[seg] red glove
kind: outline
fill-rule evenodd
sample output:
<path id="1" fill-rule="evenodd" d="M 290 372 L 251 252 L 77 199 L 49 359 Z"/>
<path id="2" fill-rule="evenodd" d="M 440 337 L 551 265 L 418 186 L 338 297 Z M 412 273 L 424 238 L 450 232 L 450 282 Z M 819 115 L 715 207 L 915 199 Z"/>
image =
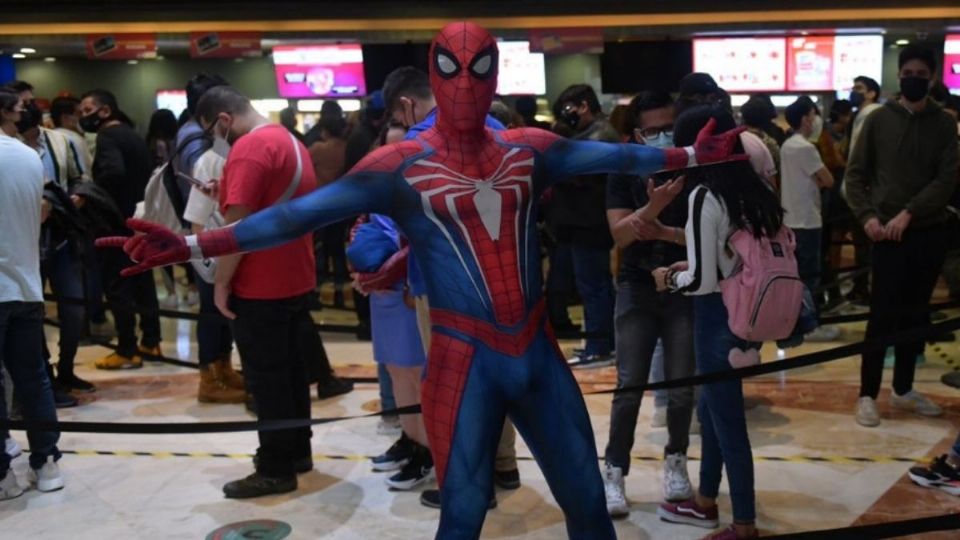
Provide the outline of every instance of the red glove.
<path id="1" fill-rule="evenodd" d="M 399 250 L 386 260 L 376 272 L 366 273 L 357 273 L 356 278 L 357 286 L 361 293 L 368 294 L 374 291 L 390 289 L 395 283 L 406 278 L 408 268 L 407 263 L 409 252 L 409 245 Z"/>
<path id="2" fill-rule="evenodd" d="M 126 277 L 147 271 L 152 268 L 188 261 L 191 257 L 191 251 L 186 242 L 185 238 L 161 225 L 137 219 L 128 219 L 126 225 L 136 233 L 133 237 L 122 236 L 106 237 L 95 240 L 95 245 L 99 248 L 120 247 L 125 251 L 133 262 L 138 263 L 123 270 L 120 275 Z"/>
<path id="3" fill-rule="evenodd" d="M 711 118 L 698 134 L 697 138 L 692 147 L 670 149 L 666 150 L 666 169 L 680 169 L 692 166 L 728 161 L 748 160 L 749 156 L 745 154 L 732 154 L 733 150 L 741 132 L 745 131 L 746 127 L 742 126 L 717 135 L 713 134 L 716 127 L 716 119 Z M 690 162 L 689 150 L 693 151 L 694 163 Z"/>

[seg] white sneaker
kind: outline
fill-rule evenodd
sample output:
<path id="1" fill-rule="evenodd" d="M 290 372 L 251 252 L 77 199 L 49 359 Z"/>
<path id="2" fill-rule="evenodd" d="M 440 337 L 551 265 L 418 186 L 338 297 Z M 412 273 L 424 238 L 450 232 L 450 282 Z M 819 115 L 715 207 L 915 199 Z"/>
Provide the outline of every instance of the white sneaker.
<path id="1" fill-rule="evenodd" d="M 0 500 L 7 500 L 16 498 L 23 494 L 23 490 L 18 483 L 12 467 L 7 469 L 5 477 L 0 482 Z"/>
<path id="2" fill-rule="evenodd" d="M 168 310 L 175 310 L 178 306 L 178 300 L 175 292 L 167 295 L 164 299 L 159 302 L 161 308 Z"/>
<path id="3" fill-rule="evenodd" d="M 64 487 L 64 480 L 59 468 L 55 461 L 53 456 L 48 456 L 47 461 L 40 469 L 30 469 L 29 475 L 31 483 L 36 485 L 38 490 L 42 492 L 50 492 L 59 490 Z"/>
<path id="4" fill-rule="evenodd" d="M 821 326 L 804 336 L 805 341 L 814 342 L 830 342 L 838 340 L 841 336 L 841 332 L 840 328 L 834 325 L 827 325 L 825 326 Z"/>
<path id="5" fill-rule="evenodd" d="M 680 454 L 667 455 L 664 462 L 663 469 L 662 488 L 664 499 L 669 502 L 675 502 L 687 500 L 693 497 L 693 491 L 689 478 L 687 468 L 687 456 Z"/>
<path id="6" fill-rule="evenodd" d="M 651 426 L 653 428 L 661 428 L 666 427 L 667 423 L 667 407 L 655 407 L 654 413 L 652 417 Z"/>
<path id="7" fill-rule="evenodd" d="M 867 427 L 874 427 L 880 425 L 880 416 L 874 399 L 867 396 L 859 398 L 856 410 L 856 422 L 862 426 Z"/>
<path id="8" fill-rule="evenodd" d="M 5 441 L 5 453 L 9 456 L 11 460 L 19 457 L 22 453 L 22 449 L 15 439 L 8 437 Z"/>
<path id="9" fill-rule="evenodd" d="M 603 478 L 606 501 L 608 512 L 611 517 L 623 517 L 629 515 L 629 508 L 625 494 L 625 486 L 623 473 L 621 468 L 607 464 L 603 473 Z"/>
<path id="10" fill-rule="evenodd" d="M 942 408 L 937 405 L 926 397 L 915 390 L 913 390 L 902 396 L 897 395 L 895 391 L 891 393 L 891 405 L 895 408 L 916 413 L 924 416 L 933 417 L 941 416 L 943 412 Z"/>

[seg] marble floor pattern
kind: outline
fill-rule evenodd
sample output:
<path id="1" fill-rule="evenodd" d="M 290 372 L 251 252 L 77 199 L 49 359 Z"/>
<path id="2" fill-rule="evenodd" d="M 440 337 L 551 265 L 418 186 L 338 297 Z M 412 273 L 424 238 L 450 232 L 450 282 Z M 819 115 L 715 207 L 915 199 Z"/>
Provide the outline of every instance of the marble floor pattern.
<path id="1" fill-rule="evenodd" d="M 202 538 L 222 525 L 253 519 L 277 519 L 292 525 L 291 539 L 432 539 L 439 513 L 418 504 L 418 493 L 389 492 L 383 483 L 384 475 L 371 472 L 365 457 L 384 451 L 393 441 L 376 433 L 376 419 L 358 419 L 314 427 L 315 470 L 302 476 L 296 493 L 245 501 L 224 500 L 220 486 L 252 471 L 248 455 L 256 448 L 256 434 L 146 435 L 63 434 L 60 445 L 68 454 L 60 461 L 68 486 L 52 495 L 30 491 L 18 499 L 0 503 L 0 539 L 18 539 Z M 960 428 L 960 393 L 939 383 L 940 375 L 960 361 L 960 345 L 945 342 L 928 348 L 929 361 L 917 369 L 917 387 L 945 406 L 943 418 L 925 419 L 892 411 L 888 405 L 891 371 L 885 371 L 885 389 L 879 401 L 884 423 L 876 429 L 861 428 L 851 418 L 858 390 L 859 362 L 857 358 L 750 379 L 744 386 L 750 405 L 748 420 L 756 463 L 758 522 L 765 535 L 937 515 L 957 510 L 960 500 L 942 492 L 918 488 L 904 475 L 911 464 L 946 450 Z M 120 373 L 96 371 L 92 362 L 107 350 L 91 345 L 79 351 L 78 374 L 98 384 L 98 392 L 81 396 L 82 406 L 60 411 L 61 420 L 124 422 L 190 422 L 251 420 L 241 406 L 199 404 L 196 400 L 197 371 L 150 362 L 141 370 Z M 632 513 L 614 524 L 620 539 L 697 539 L 706 533 L 703 529 L 662 523 L 654 514 L 660 495 L 660 461 L 666 430 L 650 428 L 653 400 L 645 398 L 636 432 L 635 463 L 626 485 Z M 525 444 L 518 438 L 522 489 L 498 493 L 499 507 L 488 513 L 482 538 L 545 540 L 566 537 L 563 518 Z M 324 334 L 327 351 L 341 376 L 374 377 L 371 346 L 343 334 Z M 360 382 L 352 394 L 312 404 L 314 418 L 362 414 L 378 409 L 377 385 Z M 196 359 L 192 323 L 165 319 L 163 349 L 166 356 Z M 601 454 L 609 427 L 610 395 L 585 396 Z M 576 371 L 585 393 L 613 386 L 614 368 Z M 353 314 L 327 309 L 316 314 L 317 321 L 350 325 Z M 863 324 L 844 325 L 843 341 L 862 340 Z M 787 357 L 832 347 L 840 343 L 807 345 L 787 352 Z M 730 510 L 725 481 L 720 501 L 721 522 L 730 522 Z M 22 483 L 26 482 L 26 458 L 21 456 L 13 465 Z M 959 538 L 954 531 L 913 536 L 925 539 Z M 691 437 L 690 457 L 699 456 L 699 436 Z M 56 330 L 47 328 L 47 339 L 56 355 Z M 688 470 L 697 484 L 697 460 L 691 459 Z M 776 349 L 764 349 L 765 361 L 776 361 Z M 169 452 L 200 452 L 195 457 L 172 457 Z M 598 463 L 571 463 L 569 467 L 597 467 Z M 561 344 L 568 353 L 578 342 L 566 341 Z M 26 443 L 23 432 L 13 432 L 20 444 Z"/>

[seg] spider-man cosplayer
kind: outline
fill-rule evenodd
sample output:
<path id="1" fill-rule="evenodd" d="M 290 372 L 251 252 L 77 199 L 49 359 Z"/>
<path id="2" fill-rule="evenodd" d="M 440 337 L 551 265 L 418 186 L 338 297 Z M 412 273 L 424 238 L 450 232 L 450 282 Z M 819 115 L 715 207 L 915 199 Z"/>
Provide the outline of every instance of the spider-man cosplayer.
<path id="1" fill-rule="evenodd" d="M 653 172 L 730 159 L 737 131 L 714 136 L 709 124 L 693 147 L 663 150 L 641 145 L 566 140 L 541 129 L 489 130 L 483 125 L 497 87 L 498 49 L 494 37 L 476 24 L 459 22 L 447 25 L 431 43 L 430 76 L 439 111 L 435 125 L 414 139 L 383 147 L 367 156 L 343 178 L 305 196 L 251 215 L 232 227 L 183 238 L 157 225 L 131 219 L 130 228 L 142 233 L 130 239 L 114 238 L 98 242 L 100 246 L 122 246 L 135 262 L 127 274 L 188 260 L 270 248 L 332 223 L 365 213 L 389 214 L 401 227 L 426 277 L 433 332 L 422 394 L 422 407 L 441 492 L 442 507 L 437 539 L 471 539 L 479 536 L 491 495 L 495 451 L 505 415 L 509 415 L 532 451 L 564 513 L 570 539 L 616 538 L 606 507 L 593 433 L 581 392 L 545 320 L 534 204 L 551 184 L 573 176 L 596 173 L 622 173 L 645 176 Z"/>

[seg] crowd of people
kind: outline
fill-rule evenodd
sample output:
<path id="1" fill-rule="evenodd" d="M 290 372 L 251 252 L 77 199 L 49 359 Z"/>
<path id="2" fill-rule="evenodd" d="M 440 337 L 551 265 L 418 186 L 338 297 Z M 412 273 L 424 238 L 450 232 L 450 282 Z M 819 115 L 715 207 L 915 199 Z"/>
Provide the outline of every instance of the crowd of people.
<path id="1" fill-rule="evenodd" d="M 523 126 L 545 128 L 569 140 L 632 143 L 660 149 L 693 148 L 708 123 L 719 134 L 740 128 L 734 149 L 746 159 L 650 176 L 588 173 L 551 186 L 540 197 L 539 227 L 546 275 L 544 316 L 558 336 L 586 336 L 568 363 L 574 370 L 615 365 L 618 388 L 682 378 L 759 363 L 759 344 L 731 332 L 720 284 L 745 262 L 727 243 L 738 230 L 769 240 L 788 228 L 812 319 L 854 305 L 869 307 L 868 340 L 929 325 L 931 296 L 941 274 L 954 295 L 960 294 L 956 241 L 960 99 L 934 83 L 938 67 L 931 50 L 906 46 L 898 59 L 900 89 L 884 89 L 870 77 L 856 77 L 849 99 L 832 101 L 828 111 L 804 95 L 779 113 L 767 95 L 754 95 L 735 110 L 727 93 L 706 73 L 692 73 L 674 92 L 646 91 L 606 115 L 594 89 L 582 83 L 563 90 L 553 105 L 554 125 L 539 122 L 533 98 L 494 102 L 484 123 L 496 132 Z M 97 390 L 73 370 L 77 349 L 85 340 L 116 336 L 116 349 L 94 363 L 99 370 L 139 369 L 146 358 L 162 356 L 160 310 L 177 306 L 176 284 L 169 267 L 161 274 L 167 293 L 161 301 L 152 272 L 141 273 L 121 250 L 94 249 L 94 239 L 131 233 L 126 224 L 149 194 L 148 182 L 164 181 L 185 235 L 226 228 L 260 211 L 295 200 L 338 180 L 377 148 L 420 137 L 436 123 L 438 104 L 428 73 L 406 66 L 395 70 L 355 115 L 328 100 L 310 131 L 300 134 L 292 109 L 274 123 L 253 109 L 249 100 L 217 75 L 200 74 L 186 83 L 187 109 L 179 120 L 168 110 L 156 111 L 143 138 L 110 91 L 100 89 L 52 100 L 45 120 L 28 82 L 17 81 L 0 89 L 0 222 L 8 233 L 0 245 L 0 358 L 22 419 L 56 421 L 56 408 L 78 404 L 72 393 Z M 436 346 L 424 273 L 404 231 L 384 210 L 338 221 L 277 247 L 184 264 L 186 305 L 198 304 L 199 402 L 244 404 L 262 420 L 310 418 L 310 383 L 321 399 L 349 392 L 353 386 L 335 375 L 309 312 L 316 303 L 318 277 L 333 277 L 337 307 L 347 307 L 343 285 L 352 280 L 359 338 L 371 338 L 383 409 L 420 404 L 429 351 Z M 716 529 L 721 471 L 726 467 L 733 513 L 732 526 L 708 537 L 723 540 L 757 537 L 752 456 L 740 379 L 656 392 L 654 426 L 667 429 L 658 515 L 666 521 Z M 925 344 L 919 340 L 862 355 L 860 399 L 851 405 L 856 423 L 871 428 L 882 422 L 876 403 L 887 358 L 893 363 L 892 407 L 925 416 L 941 416 L 942 408 L 912 387 Z M 260 432 L 253 474 L 223 486 L 226 498 L 249 498 L 297 490 L 297 475 L 313 469 L 310 428 Z M 383 416 L 377 432 L 397 436 L 396 442 L 372 461 L 373 470 L 391 472 L 385 483 L 394 490 L 410 490 L 434 479 L 437 454 L 421 415 Z M 630 514 L 625 486 L 643 392 L 614 393 L 601 474 L 607 511 L 613 518 Z M 56 431 L 29 431 L 31 476 L 41 492 L 63 488 Z M 960 496 L 960 437 L 950 453 L 909 473 L 914 482 Z M 518 489 L 514 426 L 508 418 L 489 442 L 497 451 L 490 485 Z M 51 365 L 43 333 L 43 293 L 46 286 L 56 298 L 60 357 Z M 6 452 L 0 454 L 0 501 L 22 493 L 8 465 L 20 448 L 5 432 Z M 782 346 L 839 340 L 839 327 L 814 323 L 796 331 Z M 838 280 L 842 244 L 853 243 L 858 272 L 849 282 Z M 687 476 L 690 433 L 701 434 L 699 485 Z M 440 509 L 440 490 L 424 490 L 422 504 Z M 570 320 L 569 305 L 583 303 L 583 327 Z M 244 374 L 235 372 L 231 359 L 235 343 Z M 0 418 L 9 418 L 5 400 L 0 399 Z M 943 382 L 960 387 L 953 373 Z M 488 508 L 498 504 L 491 489 Z"/>

